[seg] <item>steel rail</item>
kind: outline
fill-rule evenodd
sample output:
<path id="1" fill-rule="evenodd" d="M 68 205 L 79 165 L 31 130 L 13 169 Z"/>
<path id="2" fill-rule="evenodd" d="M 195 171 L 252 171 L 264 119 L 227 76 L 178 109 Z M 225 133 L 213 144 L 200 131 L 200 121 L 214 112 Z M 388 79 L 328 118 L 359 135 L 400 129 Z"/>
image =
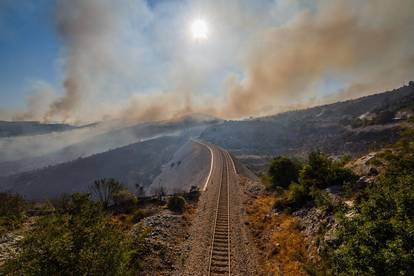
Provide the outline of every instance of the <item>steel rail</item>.
<path id="1" fill-rule="evenodd" d="M 228 159 L 225 152 L 221 151 L 223 164 L 221 175 L 221 179 L 217 199 L 216 212 L 214 220 L 209 260 L 208 275 L 231 275 L 231 264 L 230 229 L 230 184 Z"/>

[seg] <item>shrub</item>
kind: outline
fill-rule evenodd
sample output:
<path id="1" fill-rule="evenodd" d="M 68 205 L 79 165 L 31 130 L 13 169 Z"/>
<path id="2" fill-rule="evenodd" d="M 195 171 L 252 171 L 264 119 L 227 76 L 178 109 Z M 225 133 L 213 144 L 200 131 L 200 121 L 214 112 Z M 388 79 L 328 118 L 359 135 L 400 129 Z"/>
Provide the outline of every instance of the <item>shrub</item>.
<path id="1" fill-rule="evenodd" d="M 199 199 L 200 193 L 200 189 L 196 186 L 191 186 L 190 190 L 186 196 L 189 201 L 197 201 Z"/>
<path id="2" fill-rule="evenodd" d="M 132 216 L 132 220 L 134 223 L 138 223 L 139 222 L 143 219 L 147 217 L 149 214 L 141 209 L 136 209 L 138 210 L 135 210 Z"/>
<path id="3" fill-rule="evenodd" d="M 26 202 L 21 196 L 7 193 L 0 193 L 0 235 L 6 231 L 12 230 L 18 227 L 24 221 L 26 209 Z"/>
<path id="4" fill-rule="evenodd" d="M 325 154 L 319 151 L 315 151 L 310 153 L 308 157 L 308 163 L 302 170 L 300 174 L 300 180 L 304 185 L 311 186 L 322 189 L 330 185 L 329 181 L 329 177 L 331 173 L 330 171 L 332 166 L 332 160 Z"/>
<path id="5" fill-rule="evenodd" d="M 309 187 L 314 187 L 320 189 L 324 189 L 330 186 L 337 185 L 342 186 L 347 183 L 356 181 L 357 177 L 350 169 L 344 168 L 341 163 L 334 161 L 325 154 L 319 151 L 315 151 L 310 153 L 308 159 L 308 164 L 304 166 L 300 173 L 300 182 Z"/>
<path id="6" fill-rule="evenodd" d="M 61 213 L 67 212 L 69 209 L 71 202 L 71 196 L 67 194 L 63 194 L 55 198 L 50 201 L 55 210 Z"/>
<path id="7" fill-rule="evenodd" d="M 328 198 L 323 194 L 321 190 L 334 185 L 345 186 L 356 181 L 357 177 L 351 170 L 343 167 L 344 163 L 350 158 L 344 158 L 339 161 L 334 161 L 327 155 L 319 151 L 315 151 L 310 153 L 307 161 L 299 171 L 300 166 L 296 163 L 284 157 L 275 158 L 270 165 L 268 172 L 272 181 L 273 190 L 279 194 L 279 197 L 275 204 L 274 208 L 291 212 L 303 207 L 311 200 L 319 206 L 323 206 L 332 207 Z M 295 179 L 300 181 L 293 181 Z"/>
<path id="8" fill-rule="evenodd" d="M 370 189 L 368 199 L 359 205 L 360 212 L 352 219 L 343 218 L 338 234 L 340 246 L 334 250 L 332 260 L 333 268 L 336 273 L 344 275 L 357 274 L 396 275 L 407 275 L 414 270 L 414 254 L 413 250 L 414 238 L 414 213 L 412 209 L 414 202 L 414 176 L 408 177 L 399 177 L 393 180 L 389 179 L 384 180 L 374 188 Z"/>
<path id="9" fill-rule="evenodd" d="M 356 207 L 357 212 L 355 216 L 351 218 L 343 216 L 337 233 L 338 239 L 337 246 L 332 248 L 328 258 L 331 263 L 333 275 L 411 275 L 414 270 L 414 213 L 413 209 L 414 201 L 414 149 L 407 148 L 403 143 L 398 145 L 395 153 L 388 152 L 386 156 L 386 172 L 381 176 L 379 181 L 375 183 L 364 191 L 364 195 Z M 410 141 L 414 140 L 411 135 Z"/>
<path id="10" fill-rule="evenodd" d="M 374 122 L 375 120 L 375 124 L 385 124 L 393 122 L 394 116 L 395 118 L 395 112 L 388 110 L 386 110 L 381 112 L 375 117 Z"/>
<path id="11" fill-rule="evenodd" d="M 287 188 L 291 182 L 297 182 L 298 180 L 300 166 L 295 162 L 286 157 L 280 156 L 275 158 L 271 162 L 268 170 L 268 174 L 271 178 L 272 188 L 280 187 Z"/>
<path id="12" fill-rule="evenodd" d="M 3 273 L 13 275 L 124 275 L 130 273 L 138 260 L 130 258 L 130 252 L 141 246 L 136 244 L 131 248 L 132 241 L 118 228 L 110 223 L 108 218 L 99 205 L 89 200 L 89 195 L 76 194 L 71 197 L 70 205 L 67 212 L 63 214 L 57 213 L 40 218 L 33 228 L 21 242 L 19 246 L 20 250 L 15 259 L 7 261 Z"/>
<path id="13" fill-rule="evenodd" d="M 181 213 L 183 212 L 185 208 L 186 202 L 184 198 L 180 196 L 175 195 L 173 196 L 172 196 L 168 199 L 167 208 L 172 211 L 174 212 Z"/>
<path id="14" fill-rule="evenodd" d="M 274 208 L 280 211 L 292 212 L 297 210 L 304 206 L 310 199 L 309 190 L 302 184 L 294 183 L 294 182 L 289 185 L 289 189 L 283 192 L 283 193 L 278 199 L 275 203 Z"/>
<path id="15" fill-rule="evenodd" d="M 138 201 L 136 197 L 136 196 L 126 189 L 121 189 L 121 190 L 114 194 L 113 197 L 114 206 L 118 211 L 126 213 L 130 213 L 137 207 Z"/>

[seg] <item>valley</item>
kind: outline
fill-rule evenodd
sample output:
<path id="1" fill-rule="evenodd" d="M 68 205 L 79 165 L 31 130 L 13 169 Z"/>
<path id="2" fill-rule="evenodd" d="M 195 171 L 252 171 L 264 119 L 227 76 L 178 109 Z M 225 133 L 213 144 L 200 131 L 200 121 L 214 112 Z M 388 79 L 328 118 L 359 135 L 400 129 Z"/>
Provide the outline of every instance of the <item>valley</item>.
<path id="1" fill-rule="evenodd" d="M 95 201 L 101 200 L 92 190 L 98 179 L 104 185 L 114 185 L 123 192 L 108 202 L 107 212 L 112 222 L 126 234 L 135 232 L 147 254 L 136 256 L 143 264 L 140 269 L 143 276 L 153 270 L 159 275 L 306 275 L 335 268 L 334 260 L 325 256 L 325 252 L 337 252 L 334 245 L 336 231 L 341 227 L 340 211 L 347 216 L 356 212 L 353 207 L 368 187 L 377 183 L 386 163 L 383 154 L 398 154 L 402 141 L 413 141 L 410 132 L 413 128 L 414 84 L 396 90 L 350 101 L 279 114 L 274 116 L 235 121 L 228 121 L 216 119 L 198 120 L 190 116 L 177 121 L 148 124 L 106 131 L 48 154 L 15 161 L 5 161 L 0 164 L 4 175 L 0 177 L 0 187 L 5 193 L 18 194 L 30 204 L 30 224 L 24 223 L 24 230 L 10 233 L 0 247 L 3 261 L 11 254 L 21 238 L 39 220 L 46 219 L 57 211 L 66 214 L 60 204 L 74 204 L 71 195 L 90 193 Z M 296 177 L 290 185 L 274 187 L 274 177 L 281 177 L 289 167 L 272 176 L 272 165 L 282 157 L 296 165 Z M 170 206 L 170 201 L 177 198 L 183 200 L 185 208 L 179 211 Z M 327 165 L 325 172 L 320 176 L 312 174 Z M 391 113 L 387 118 L 375 119 L 385 112 Z M 320 163 L 309 171 L 313 159 Z M 316 181 L 310 189 L 306 181 Z"/>

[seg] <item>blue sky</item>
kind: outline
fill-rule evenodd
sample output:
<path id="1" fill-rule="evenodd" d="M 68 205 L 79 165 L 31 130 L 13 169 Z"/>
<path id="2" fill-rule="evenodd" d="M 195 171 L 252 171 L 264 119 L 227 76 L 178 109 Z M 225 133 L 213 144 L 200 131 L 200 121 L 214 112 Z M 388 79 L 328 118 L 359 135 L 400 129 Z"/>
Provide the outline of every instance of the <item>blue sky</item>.
<path id="1" fill-rule="evenodd" d="M 54 27 L 53 20 L 54 1 L 47 0 L 33 1 L 2 1 L 0 5 L 0 62 L 0 108 L 14 109 L 23 106 L 32 86 L 34 81 L 43 80 L 54 85 L 59 86 L 61 76 L 60 69 L 57 61 L 60 45 L 59 39 L 56 34 Z"/>
<path id="2" fill-rule="evenodd" d="M 24 116 L 28 119 L 61 121 L 68 120 L 78 122 L 86 118 L 90 121 L 133 113 L 138 121 L 162 107 L 170 115 L 181 110 L 192 110 L 232 118 L 263 114 L 263 109 L 273 113 L 294 106 L 303 106 L 323 102 L 326 96 L 336 99 L 355 97 L 396 87 L 411 79 L 414 68 L 410 61 L 413 56 L 414 24 L 410 11 L 414 5 L 412 0 L 397 0 L 391 4 L 388 0 L 377 0 L 376 5 L 354 0 L 232 0 L 220 1 L 196 0 L 0 0 L 0 120 L 4 117 L 4 111 L 31 115 L 29 103 L 39 87 L 50 87 L 49 99 L 39 98 L 34 102 L 46 104 L 36 117 Z M 209 25 L 209 37 L 204 41 L 197 41 L 190 32 L 192 22 L 200 17 Z M 63 84 L 66 79 L 76 83 L 77 92 L 64 88 Z M 58 33 L 57 24 L 64 26 L 66 34 Z M 392 41 L 386 39 L 390 33 L 395 34 Z M 352 90 L 353 87 L 364 87 L 361 91 Z M 63 107 L 61 111 L 51 109 L 55 106 Z M 391 30 L 383 35 L 382 30 Z"/>

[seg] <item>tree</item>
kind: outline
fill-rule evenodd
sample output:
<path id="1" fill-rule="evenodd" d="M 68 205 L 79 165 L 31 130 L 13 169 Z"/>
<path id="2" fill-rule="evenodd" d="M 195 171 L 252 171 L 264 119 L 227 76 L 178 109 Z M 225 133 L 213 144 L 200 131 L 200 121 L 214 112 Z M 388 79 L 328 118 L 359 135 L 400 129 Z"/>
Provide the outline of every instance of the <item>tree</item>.
<path id="1" fill-rule="evenodd" d="M 297 163 L 286 157 L 278 156 L 272 160 L 268 170 L 268 174 L 271 178 L 272 187 L 274 188 L 279 187 L 286 188 L 293 182 L 297 182 L 298 180 L 300 166 Z"/>
<path id="2" fill-rule="evenodd" d="M 114 196 L 123 189 L 122 185 L 120 183 L 113 179 L 102 179 L 94 181 L 94 184 L 90 186 L 90 189 L 95 199 L 96 197 L 103 206 L 105 208 L 109 207 L 110 205 L 114 203 Z"/>

